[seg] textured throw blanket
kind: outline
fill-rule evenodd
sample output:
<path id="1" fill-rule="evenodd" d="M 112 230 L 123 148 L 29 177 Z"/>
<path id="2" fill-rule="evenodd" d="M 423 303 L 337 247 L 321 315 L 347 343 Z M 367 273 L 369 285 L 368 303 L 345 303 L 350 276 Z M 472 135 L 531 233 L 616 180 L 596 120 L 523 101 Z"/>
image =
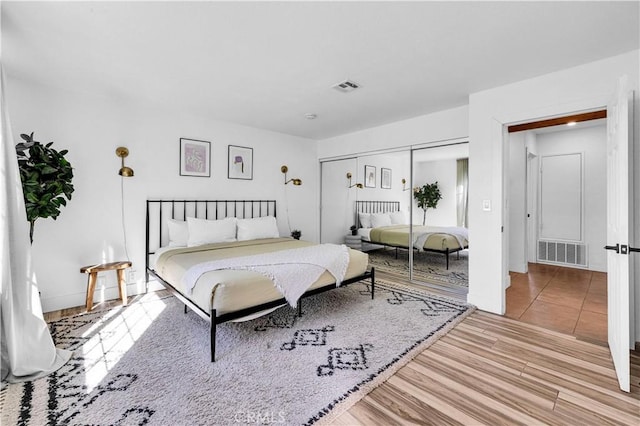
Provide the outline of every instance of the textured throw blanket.
<path id="1" fill-rule="evenodd" d="M 421 231 L 414 231 L 413 238 L 414 236 L 413 247 L 423 252 L 425 241 L 433 234 L 448 234 L 454 236 L 462 249 L 465 245 L 464 240 L 468 241 L 468 229 L 463 227 L 421 227 Z"/>
<path id="2" fill-rule="evenodd" d="M 291 306 L 295 307 L 298 300 L 307 290 L 325 271 L 329 271 L 336 280 L 336 286 L 340 285 L 346 273 L 349 262 L 349 249 L 344 245 L 323 244 L 312 246 L 256 255 L 211 261 L 195 265 L 187 270 L 182 279 L 183 286 L 191 293 L 198 279 L 204 274 L 211 271 L 227 269 L 249 270 L 257 272 L 269 278 Z"/>

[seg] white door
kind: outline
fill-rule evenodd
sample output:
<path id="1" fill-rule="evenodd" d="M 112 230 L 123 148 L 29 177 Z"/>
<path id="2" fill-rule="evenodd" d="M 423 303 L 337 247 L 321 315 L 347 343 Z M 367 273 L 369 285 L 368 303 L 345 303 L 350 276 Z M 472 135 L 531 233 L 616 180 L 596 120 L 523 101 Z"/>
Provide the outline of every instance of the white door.
<path id="1" fill-rule="evenodd" d="M 630 274 L 628 248 L 630 240 L 629 217 L 629 152 L 630 144 L 629 117 L 630 111 L 629 104 L 630 94 L 627 90 L 627 76 L 620 78 L 616 95 L 607 108 L 607 228 L 608 316 L 608 341 L 620 387 L 623 391 L 630 392 L 630 362 L 629 358 L 630 340 Z"/>
<path id="2" fill-rule="evenodd" d="M 344 244 L 346 235 L 350 232 L 350 226 L 354 224 L 355 210 L 356 188 L 349 189 L 346 174 L 350 171 L 353 175 L 353 183 L 355 183 L 357 163 L 355 158 L 341 160 L 321 162 L 321 232 L 320 239 L 321 243 Z"/>

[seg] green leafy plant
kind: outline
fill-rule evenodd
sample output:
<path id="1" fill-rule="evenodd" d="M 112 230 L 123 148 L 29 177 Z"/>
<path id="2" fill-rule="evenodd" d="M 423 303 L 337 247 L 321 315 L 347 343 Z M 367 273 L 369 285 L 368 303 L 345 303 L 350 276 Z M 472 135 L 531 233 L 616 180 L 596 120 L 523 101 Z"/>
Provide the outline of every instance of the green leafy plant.
<path id="1" fill-rule="evenodd" d="M 423 226 L 426 222 L 426 213 L 429 208 L 436 208 L 439 201 L 442 197 L 440 190 L 438 186 L 438 181 L 430 184 L 425 184 L 421 187 L 415 187 L 413 190 L 413 195 L 415 200 L 417 201 L 418 207 L 423 209 Z"/>
<path id="2" fill-rule="evenodd" d="M 64 157 L 68 151 L 64 150 L 59 152 L 51 147 L 54 142 L 50 142 L 45 145 L 33 139 L 33 132 L 29 135 L 23 134 L 19 135 L 26 142 L 21 142 L 16 145 L 16 149 L 20 174 L 24 195 L 27 218 L 30 224 L 30 240 L 32 244 L 34 227 L 36 219 L 52 217 L 55 221 L 60 213 L 61 206 L 66 206 L 72 195 L 74 188 L 72 184 L 73 172 L 71 165 Z"/>
<path id="3" fill-rule="evenodd" d="M 302 234 L 303 233 L 299 230 L 296 229 L 292 230 L 291 235 L 293 238 L 299 240 Z"/>

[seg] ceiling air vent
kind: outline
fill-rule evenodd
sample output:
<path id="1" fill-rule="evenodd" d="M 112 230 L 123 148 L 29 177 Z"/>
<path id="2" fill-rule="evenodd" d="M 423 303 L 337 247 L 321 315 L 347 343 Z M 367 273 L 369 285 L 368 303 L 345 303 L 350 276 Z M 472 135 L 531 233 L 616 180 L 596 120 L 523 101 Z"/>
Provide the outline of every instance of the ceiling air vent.
<path id="1" fill-rule="evenodd" d="M 333 88 L 341 92 L 346 93 L 351 92 L 360 87 L 359 84 L 349 80 L 345 80 L 345 81 L 339 83 L 333 86 Z"/>

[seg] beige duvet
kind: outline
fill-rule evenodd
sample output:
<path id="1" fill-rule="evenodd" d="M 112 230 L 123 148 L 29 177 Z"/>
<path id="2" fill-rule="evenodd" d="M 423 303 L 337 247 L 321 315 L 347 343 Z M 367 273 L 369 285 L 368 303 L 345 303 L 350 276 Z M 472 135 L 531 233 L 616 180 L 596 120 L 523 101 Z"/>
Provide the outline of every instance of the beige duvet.
<path id="1" fill-rule="evenodd" d="M 410 234 L 410 227 L 407 225 L 394 225 L 381 227 L 372 228 L 369 235 L 369 240 L 373 243 L 378 243 L 391 246 L 408 248 L 412 246 Z M 426 240 L 423 246 L 424 249 L 429 250 L 446 251 L 448 248 L 450 251 L 468 247 L 468 240 L 463 238 L 464 247 L 461 247 L 457 238 L 451 234 L 445 233 L 432 233 Z M 428 230 L 432 230 L 434 227 L 413 226 L 414 233 L 419 233 Z"/>
<path id="2" fill-rule="evenodd" d="M 270 279 L 256 272 L 240 270 L 215 270 L 202 275 L 188 298 L 207 313 L 213 306 L 217 311 L 217 316 L 282 298 L 282 294 L 276 288 Z M 285 238 L 277 238 L 225 243 L 220 243 L 194 247 L 168 249 L 158 255 L 155 261 L 154 271 L 161 277 L 184 295 L 187 296 L 186 289 L 182 288 L 182 277 L 189 268 L 200 263 L 228 258 L 253 255 L 314 245 L 313 243 Z M 368 255 L 359 251 L 349 249 L 350 260 L 345 279 L 352 278 L 365 273 L 368 263 Z M 334 277 L 326 271 L 309 289 L 313 289 L 336 282 Z"/>

